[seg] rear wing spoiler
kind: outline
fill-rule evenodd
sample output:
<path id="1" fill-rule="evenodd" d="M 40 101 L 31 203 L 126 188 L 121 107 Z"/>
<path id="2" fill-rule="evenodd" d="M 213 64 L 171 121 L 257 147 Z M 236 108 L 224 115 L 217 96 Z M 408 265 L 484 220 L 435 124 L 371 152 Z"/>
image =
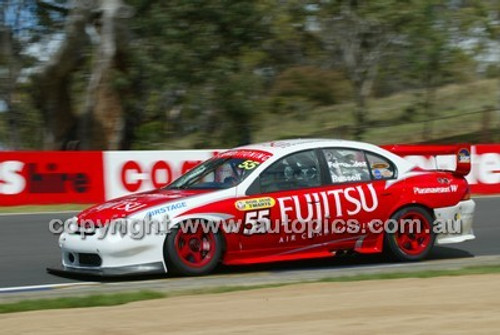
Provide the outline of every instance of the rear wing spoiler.
<path id="1" fill-rule="evenodd" d="M 423 156 L 433 156 L 454 155 L 456 158 L 456 167 L 453 173 L 463 176 L 468 175 L 471 169 L 471 146 L 468 144 L 461 144 L 457 145 L 386 145 L 381 147 L 397 155 L 402 156 L 418 155 Z"/>

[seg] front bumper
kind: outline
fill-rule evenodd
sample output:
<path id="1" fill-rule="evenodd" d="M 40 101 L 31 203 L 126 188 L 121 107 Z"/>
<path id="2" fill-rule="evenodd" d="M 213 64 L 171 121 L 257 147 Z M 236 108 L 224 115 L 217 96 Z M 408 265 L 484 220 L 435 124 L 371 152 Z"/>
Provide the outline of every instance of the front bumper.
<path id="1" fill-rule="evenodd" d="M 472 226 L 473 224 L 473 216 L 475 209 L 475 202 L 472 200 L 466 200 L 460 202 L 454 206 L 435 209 L 434 212 L 436 220 L 440 223 L 441 227 L 440 228 L 444 227 L 444 231 L 438 234 L 436 238 L 436 244 L 448 244 L 464 242 L 465 241 L 475 239 Z"/>
<path id="2" fill-rule="evenodd" d="M 60 235 L 59 244 L 62 254 L 62 266 L 58 268 L 51 268 L 47 271 L 54 273 L 75 273 L 102 276 L 117 276 L 143 274 L 158 274 L 167 272 L 163 257 L 163 247 L 165 235 L 157 234 L 153 234 L 147 235 L 140 239 L 135 239 L 128 235 L 110 234 L 104 237 L 98 233 L 91 235 L 83 236 L 77 233 L 69 233 L 65 232 Z"/>

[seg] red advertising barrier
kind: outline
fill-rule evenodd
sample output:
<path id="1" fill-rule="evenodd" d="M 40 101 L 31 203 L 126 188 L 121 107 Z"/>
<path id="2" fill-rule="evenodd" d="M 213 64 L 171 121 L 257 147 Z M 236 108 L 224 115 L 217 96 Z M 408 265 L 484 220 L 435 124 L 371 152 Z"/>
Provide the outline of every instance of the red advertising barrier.
<path id="1" fill-rule="evenodd" d="M 95 203 L 104 201 L 103 152 L 48 152 L 0 152 L 0 205 L 5 206 L 31 204 L 78 203 Z"/>
<path id="2" fill-rule="evenodd" d="M 82 203 L 95 203 L 137 191 L 144 191 L 167 184 L 184 172 L 187 168 L 214 155 L 213 150 L 192 150 L 188 151 L 128 151 L 84 152 L 0 152 L 0 206 L 7 206 L 29 204 Z M 500 194 L 500 144 L 483 144 L 471 146 L 471 158 L 472 168 L 467 178 L 471 186 L 471 192 L 475 194 Z M 429 154 L 408 155 L 406 158 L 421 167 L 429 169 L 439 168 L 451 170 L 456 169 L 456 155 L 433 157 L 434 151 L 430 150 Z M 439 145 L 440 150 L 446 146 Z"/>

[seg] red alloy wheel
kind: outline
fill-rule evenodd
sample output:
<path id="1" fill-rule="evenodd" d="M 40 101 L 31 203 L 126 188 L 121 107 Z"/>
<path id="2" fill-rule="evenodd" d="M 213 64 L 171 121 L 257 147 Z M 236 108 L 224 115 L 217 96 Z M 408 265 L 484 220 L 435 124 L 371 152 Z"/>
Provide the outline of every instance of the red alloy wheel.
<path id="1" fill-rule="evenodd" d="M 396 242 L 401 251 L 409 255 L 419 255 L 426 250 L 432 238 L 431 233 L 431 225 L 425 216 L 418 212 L 414 211 L 409 211 L 399 218 L 399 223 L 409 220 L 413 222 L 418 222 L 418 224 L 413 226 L 413 232 L 407 224 L 401 229 L 395 233 Z"/>
<path id="2" fill-rule="evenodd" d="M 199 231 L 193 233 L 187 232 L 183 232 L 182 229 L 179 229 L 174 241 L 175 249 L 181 261 L 189 267 L 193 267 L 198 268 L 203 267 L 210 263 L 215 253 L 216 247 L 215 235 L 212 232 L 208 233 L 204 233 L 200 228 Z"/>

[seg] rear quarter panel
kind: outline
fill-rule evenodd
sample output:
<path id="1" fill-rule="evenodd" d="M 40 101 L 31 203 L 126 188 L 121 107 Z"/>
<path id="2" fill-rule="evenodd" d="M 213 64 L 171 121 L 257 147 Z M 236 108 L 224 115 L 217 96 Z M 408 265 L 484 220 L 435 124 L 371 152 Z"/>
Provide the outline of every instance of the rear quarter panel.
<path id="1" fill-rule="evenodd" d="M 468 182 L 461 176 L 444 171 L 425 171 L 418 175 L 407 178 L 403 180 L 404 186 L 399 203 L 399 207 L 410 204 L 419 204 L 432 209 L 453 206 L 457 204 L 464 196 L 468 191 Z"/>

